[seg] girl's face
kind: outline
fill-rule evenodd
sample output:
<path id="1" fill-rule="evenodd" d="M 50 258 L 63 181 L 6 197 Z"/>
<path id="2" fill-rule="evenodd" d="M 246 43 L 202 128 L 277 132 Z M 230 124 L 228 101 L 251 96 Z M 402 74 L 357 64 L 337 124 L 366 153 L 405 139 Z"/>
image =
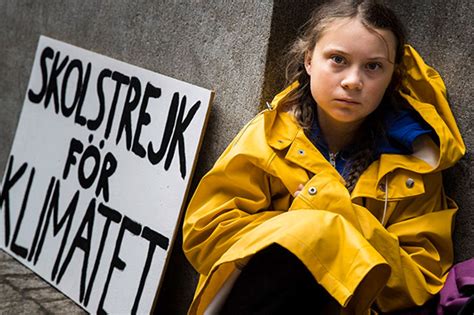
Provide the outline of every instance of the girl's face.
<path id="1" fill-rule="evenodd" d="M 368 29 L 356 18 L 341 18 L 329 24 L 325 29 L 322 36 L 317 42 L 313 50 L 306 55 L 305 62 L 306 71 L 310 77 L 310 85 L 311 93 L 318 106 L 317 110 L 319 119 L 333 122 L 337 125 L 346 124 L 357 126 L 371 113 L 375 110 L 381 101 L 385 91 L 391 80 L 394 69 L 394 65 L 396 46 L 396 39 L 391 31 L 380 29 Z"/>

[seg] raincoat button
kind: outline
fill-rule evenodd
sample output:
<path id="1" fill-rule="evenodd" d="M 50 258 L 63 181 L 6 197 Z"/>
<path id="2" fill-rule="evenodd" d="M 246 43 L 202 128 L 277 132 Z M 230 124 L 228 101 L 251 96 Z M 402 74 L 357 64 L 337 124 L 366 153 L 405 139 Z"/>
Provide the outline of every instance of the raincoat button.
<path id="1" fill-rule="evenodd" d="M 413 187 L 415 183 L 413 179 L 412 178 L 408 178 L 406 182 L 406 184 L 407 188 L 411 188 Z"/>
<path id="2" fill-rule="evenodd" d="M 299 149 L 298 152 L 300 155 L 304 155 L 305 153 L 305 151 L 301 149 Z"/>
<path id="3" fill-rule="evenodd" d="M 281 140 L 278 140 L 278 143 L 283 143 L 283 140 L 279 139 Z"/>
<path id="4" fill-rule="evenodd" d="M 315 187 L 311 187 L 308 189 L 308 193 L 311 195 L 315 195 L 317 193 L 317 189 Z"/>

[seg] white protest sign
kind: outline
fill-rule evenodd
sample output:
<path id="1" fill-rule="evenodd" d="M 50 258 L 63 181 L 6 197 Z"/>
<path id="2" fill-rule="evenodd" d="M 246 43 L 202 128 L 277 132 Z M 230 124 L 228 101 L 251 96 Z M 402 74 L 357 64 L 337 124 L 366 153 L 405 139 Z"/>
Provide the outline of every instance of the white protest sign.
<path id="1" fill-rule="evenodd" d="M 39 42 L 21 115 L 2 183 L 0 201 L 0 246 L 9 253 L 91 313 L 147 313 L 151 311 L 177 229 L 178 222 L 205 127 L 213 92 L 55 40 L 41 36 Z"/>

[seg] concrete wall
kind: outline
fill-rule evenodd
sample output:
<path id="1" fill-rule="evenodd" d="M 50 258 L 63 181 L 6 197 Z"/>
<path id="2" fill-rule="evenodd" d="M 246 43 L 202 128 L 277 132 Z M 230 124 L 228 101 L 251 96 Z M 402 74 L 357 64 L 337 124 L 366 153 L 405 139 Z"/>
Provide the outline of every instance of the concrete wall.
<path id="1" fill-rule="evenodd" d="M 269 100 L 282 87 L 283 69 L 282 56 L 286 46 L 294 37 L 297 29 L 305 20 L 316 1 L 302 0 L 296 2 L 288 0 L 243 1 L 218 0 L 96 1 L 50 1 L 0 0 L 0 106 L 0 176 L 5 167 L 25 93 L 39 35 L 43 34 L 126 62 L 214 90 L 216 95 L 193 184 L 205 173 L 243 124 L 257 113 L 260 105 Z M 473 212 L 474 198 L 471 193 L 473 186 L 473 174 L 472 149 L 474 138 L 471 125 L 473 108 L 471 55 L 473 50 L 473 3 L 468 0 L 458 1 L 398 0 L 388 2 L 398 12 L 410 31 L 410 41 L 421 53 L 429 64 L 437 68 L 445 79 L 449 91 L 453 109 L 469 150 L 466 156 L 457 167 L 447 172 L 445 180 L 448 193 L 456 199 L 460 206 L 456 227 L 456 257 L 458 261 L 474 256 L 474 225 Z M 184 314 L 191 299 L 196 281 L 196 274 L 186 261 L 181 250 L 181 237 L 177 238 L 158 303 L 157 314 Z"/>

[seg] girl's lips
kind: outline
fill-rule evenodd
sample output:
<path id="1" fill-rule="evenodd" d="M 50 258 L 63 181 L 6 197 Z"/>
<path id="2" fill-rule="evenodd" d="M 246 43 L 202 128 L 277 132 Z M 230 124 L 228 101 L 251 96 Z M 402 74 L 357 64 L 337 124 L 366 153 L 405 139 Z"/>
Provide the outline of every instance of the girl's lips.
<path id="1" fill-rule="evenodd" d="M 336 101 L 348 104 L 359 104 L 361 103 L 352 99 L 336 99 Z"/>

